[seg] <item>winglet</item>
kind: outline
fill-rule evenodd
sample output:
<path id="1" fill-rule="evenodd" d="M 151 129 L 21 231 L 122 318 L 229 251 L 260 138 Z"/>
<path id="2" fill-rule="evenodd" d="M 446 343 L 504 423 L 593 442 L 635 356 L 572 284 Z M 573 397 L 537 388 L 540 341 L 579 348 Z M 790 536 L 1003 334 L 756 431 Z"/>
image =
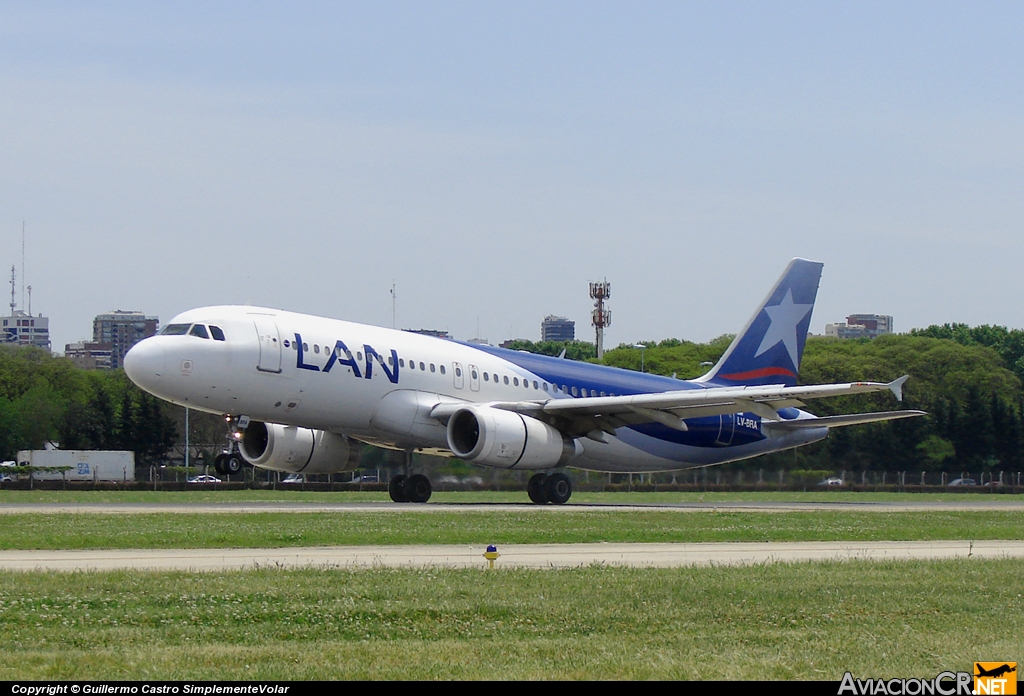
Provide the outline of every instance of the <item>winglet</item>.
<path id="1" fill-rule="evenodd" d="M 905 375 L 885 385 L 896 397 L 898 401 L 902 401 L 903 399 L 902 389 L 904 384 L 908 379 L 910 375 Z"/>
<path id="2" fill-rule="evenodd" d="M 566 348 L 563 347 L 562 351 L 561 352 L 558 357 L 558 359 L 564 359 L 566 354 Z"/>

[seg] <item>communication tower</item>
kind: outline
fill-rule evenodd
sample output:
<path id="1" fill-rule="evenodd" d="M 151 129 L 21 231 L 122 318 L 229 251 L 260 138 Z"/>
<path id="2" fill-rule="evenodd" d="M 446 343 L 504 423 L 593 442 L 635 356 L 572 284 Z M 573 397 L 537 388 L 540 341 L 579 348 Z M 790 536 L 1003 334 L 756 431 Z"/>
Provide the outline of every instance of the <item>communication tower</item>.
<path id="1" fill-rule="evenodd" d="M 603 339 L 604 329 L 611 324 L 611 312 L 605 308 L 604 304 L 610 297 L 610 284 L 606 279 L 600 282 L 593 282 L 589 283 L 590 291 L 590 296 L 594 301 L 595 308 L 592 312 L 592 323 L 596 330 L 597 358 L 602 359 L 604 352 Z"/>

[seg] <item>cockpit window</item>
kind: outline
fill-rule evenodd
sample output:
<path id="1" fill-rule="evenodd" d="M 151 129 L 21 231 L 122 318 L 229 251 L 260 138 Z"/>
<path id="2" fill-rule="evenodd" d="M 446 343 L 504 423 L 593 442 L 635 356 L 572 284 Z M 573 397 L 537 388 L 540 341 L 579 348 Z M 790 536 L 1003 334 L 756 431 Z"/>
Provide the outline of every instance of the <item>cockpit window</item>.
<path id="1" fill-rule="evenodd" d="M 218 327 L 213 325 L 209 325 L 209 330 L 214 340 L 221 341 L 226 341 L 223 331 Z"/>
<path id="2" fill-rule="evenodd" d="M 163 335 L 183 335 L 187 334 L 191 325 L 189 324 L 171 324 L 164 327 L 164 328 L 160 333 Z"/>
<path id="3" fill-rule="evenodd" d="M 199 337 L 204 339 L 208 339 L 209 337 L 207 330 L 205 326 L 201 324 L 195 324 L 190 331 L 189 334 L 193 336 Z"/>

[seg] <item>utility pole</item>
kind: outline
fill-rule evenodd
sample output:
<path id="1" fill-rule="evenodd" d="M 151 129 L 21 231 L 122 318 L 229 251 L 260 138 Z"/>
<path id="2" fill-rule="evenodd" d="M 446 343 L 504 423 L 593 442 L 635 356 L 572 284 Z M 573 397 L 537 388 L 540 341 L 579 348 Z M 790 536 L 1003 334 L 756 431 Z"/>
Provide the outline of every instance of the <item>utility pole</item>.
<path id="1" fill-rule="evenodd" d="M 189 408 L 185 406 L 185 446 L 184 463 L 186 471 L 185 474 L 187 480 L 188 475 L 189 459 L 189 450 L 190 446 L 189 437 Z"/>

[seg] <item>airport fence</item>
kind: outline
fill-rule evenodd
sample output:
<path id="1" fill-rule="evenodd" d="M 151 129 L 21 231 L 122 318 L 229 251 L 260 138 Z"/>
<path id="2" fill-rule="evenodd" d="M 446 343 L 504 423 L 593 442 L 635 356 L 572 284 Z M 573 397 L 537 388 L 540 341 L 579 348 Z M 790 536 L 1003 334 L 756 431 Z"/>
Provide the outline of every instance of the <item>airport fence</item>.
<path id="1" fill-rule="evenodd" d="M 947 471 L 941 472 L 885 471 L 749 470 L 709 467 L 704 468 L 648 474 L 612 474 L 569 470 L 576 491 L 654 491 L 856 491 L 924 493 L 949 492 L 985 494 L 1024 494 L 1024 477 L 1020 471 Z M 402 472 L 396 467 L 305 477 L 294 477 L 247 467 L 235 477 L 220 476 L 205 468 L 157 467 L 138 467 L 135 481 L 95 481 L 39 480 L 25 474 L 0 483 L 0 490 L 228 490 L 261 489 L 321 491 L 385 491 L 392 476 Z M 432 472 L 429 467 L 415 467 L 415 471 L 430 477 L 435 491 L 495 491 L 524 490 L 532 472 L 480 468 L 474 475 L 460 477 Z M 214 476 L 218 481 L 195 479 L 200 476 Z"/>

